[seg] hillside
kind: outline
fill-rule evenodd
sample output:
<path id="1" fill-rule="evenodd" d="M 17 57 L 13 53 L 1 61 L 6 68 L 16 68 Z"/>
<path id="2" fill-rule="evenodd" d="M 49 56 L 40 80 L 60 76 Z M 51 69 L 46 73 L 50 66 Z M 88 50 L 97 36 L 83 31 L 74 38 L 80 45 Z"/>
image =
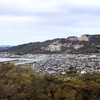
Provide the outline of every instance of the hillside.
<path id="1" fill-rule="evenodd" d="M 42 42 L 37 42 L 25 44 L 20 45 L 16 46 L 14 46 L 4 51 L 11 52 L 12 52 L 16 54 L 24 54 L 31 53 L 35 54 L 40 53 L 60 53 L 64 52 L 71 53 L 82 53 L 86 52 L 84 53 L 100 52 L 100 35 L 83 35 L 80 37 L 72 36 L 65 38 L 59 38 L 51 40 L 49 40 Z"/>
<path id="2" fill-rule="evenodd" d="M 90 73 L 79 75 L 81 74 L 71 74 L 64 76 L 59 76 L 51 75 L 45 74 L 47 75 L 42 75 L 35 73 L 34 72 L 31 66 L 20 67 L 14 66 L 15 65 L 9 63 L 7 64 L 3 64 L 0 64 L 0 100 L 100 100 L 100 73 L 96 73 L 88 74 Z"/>

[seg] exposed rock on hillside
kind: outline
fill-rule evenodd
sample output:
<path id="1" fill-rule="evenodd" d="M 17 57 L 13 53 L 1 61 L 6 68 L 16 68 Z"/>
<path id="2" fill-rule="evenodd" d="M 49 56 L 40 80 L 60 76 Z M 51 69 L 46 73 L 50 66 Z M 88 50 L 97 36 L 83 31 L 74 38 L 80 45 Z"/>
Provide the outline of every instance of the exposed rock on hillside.
<path id="1" fill-rule="evenodd" d="M 80 41 L 89 41 L 89 40 L 91 36 L 89 35 L 83 35 L 77 39 Z"/>
<path id="2" fill-rule="evenodd" d="M 61 51 L 61 48 L 62 44 L 60 43 L 59 42 L 58 40 L 54 42 L 49 45 L 44 49 L 47 50 L 48 50 L 52 52 L 53 51 Z"/>
<path id="3" fill-rule="evenodd" d="M 80 44 L 76 44 L 72 46 L 75 48 L 73 49 L 78 49 L 83 47 L 84 45 L 83 44 L 79 45 Z"/>

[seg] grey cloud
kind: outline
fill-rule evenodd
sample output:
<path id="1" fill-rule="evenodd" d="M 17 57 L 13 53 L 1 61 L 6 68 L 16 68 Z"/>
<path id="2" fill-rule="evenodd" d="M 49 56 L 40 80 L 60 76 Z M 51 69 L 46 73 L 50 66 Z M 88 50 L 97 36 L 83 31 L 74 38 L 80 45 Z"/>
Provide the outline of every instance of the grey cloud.
<path id="1" fill-rule="evenodd" d="M 40 39 L 41 39 L 40 41 L 44 39 L 45 40 L 49 38 L 52 39 L 50 38 L 66 37 L 70 35 L 78 35 L 86 33 L 99 33 L 100 31 L 99 26 L 100 28 L 100 10 L 99 12 L 100 7 L 99 6 L 95 7 L 91 6 L 80 6 L 69 3 L 63 3 L 67 0 L 63 0 L 65 1 L 56 5 L 49 6 L 45 8 L 38 8 L 40 9 L 33 7 L 33 9 L 31 4 L 31 7 L 25 6 L 27 7 L 23 6 L 19 5 L 20 6 L 9 4 L 10 5 L 5 4 L 7 5 L 0 4 L 0 18 L 3 16 L 7 17 L 3 20 L 0 20 L 0 36 L 2 32 L 4 34 L 6 33 L 7 34 L 13 33 L 13 38 L 15 39 L 17 43 L 14 44 L 16 44 L 18 43 L 17 38 L 18 40 L 17 34 L 21 34 L 21 38 L 25 35 L 25 40 L 22 39 L 23 42 L 28 42 L 30 39 L 31 43 L 33 40 L 36 41 Z M 7 40 L 8 40 L 6 35 L 6 39 L 4 35 L 2 39 L 4 38 Z M 7 18 L 10 16 L 12 18 Z M 41 37 L 41 33 L 42 35 L 44 37 Z M 9 36 L 8 38 L 10 38 L 10 35 L 7 35 Z M 32 37 L 29 36 L 31 35 Z M 0 37 L 2 37 L 1 35 Z M 21 39 L 20 40 L 21 43 Z M 60 3 L 60 0 L 59 1 Z"/>

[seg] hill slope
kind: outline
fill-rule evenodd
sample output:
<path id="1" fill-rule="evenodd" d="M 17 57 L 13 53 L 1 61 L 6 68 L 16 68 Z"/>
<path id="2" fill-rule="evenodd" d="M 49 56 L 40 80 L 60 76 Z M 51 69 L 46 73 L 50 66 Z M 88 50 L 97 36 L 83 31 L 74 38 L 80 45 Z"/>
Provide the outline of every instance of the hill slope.
<path id="1" fill-rule="evenodd" d="M 91 52 L 100 52 L 100 35 L 82 35 L 82 36 L 78 38 L 79 37 L 72 36 L 67 38 L 63 38 L 59 39 L 61 38 L 50 40 L 49 40 L 42 42 L 37 42 L 25 44 L 16 46 L 14 46 L 6 50 L 8 52 L 14 52 L 16 54 L 24 54 L 31 53 L 35 54 L 40 53 L 60 53 L 64 52 L 71 53 L 80 53 L 78 52 L 82 53 L 87 52 L 93 53 Z"/>

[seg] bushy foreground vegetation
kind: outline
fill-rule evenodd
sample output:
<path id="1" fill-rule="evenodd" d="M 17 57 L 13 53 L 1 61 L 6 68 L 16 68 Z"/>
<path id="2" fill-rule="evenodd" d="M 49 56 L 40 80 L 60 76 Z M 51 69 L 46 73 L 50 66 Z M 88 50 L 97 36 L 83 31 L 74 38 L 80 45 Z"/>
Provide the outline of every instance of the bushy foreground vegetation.
<path id="1" fill-rule="evenodd" d="M 100 74 L 95 73 L 91 74 L 79 75 L 80 74 L 72 75 L 63 76 L 45 75 L 41 75 L 34 73 L 31 67 L 29 66 L 23 67 L 25 68 L 15 66 L 12 64 L 0 64 L 0 100 L 100 100 Z"/>

